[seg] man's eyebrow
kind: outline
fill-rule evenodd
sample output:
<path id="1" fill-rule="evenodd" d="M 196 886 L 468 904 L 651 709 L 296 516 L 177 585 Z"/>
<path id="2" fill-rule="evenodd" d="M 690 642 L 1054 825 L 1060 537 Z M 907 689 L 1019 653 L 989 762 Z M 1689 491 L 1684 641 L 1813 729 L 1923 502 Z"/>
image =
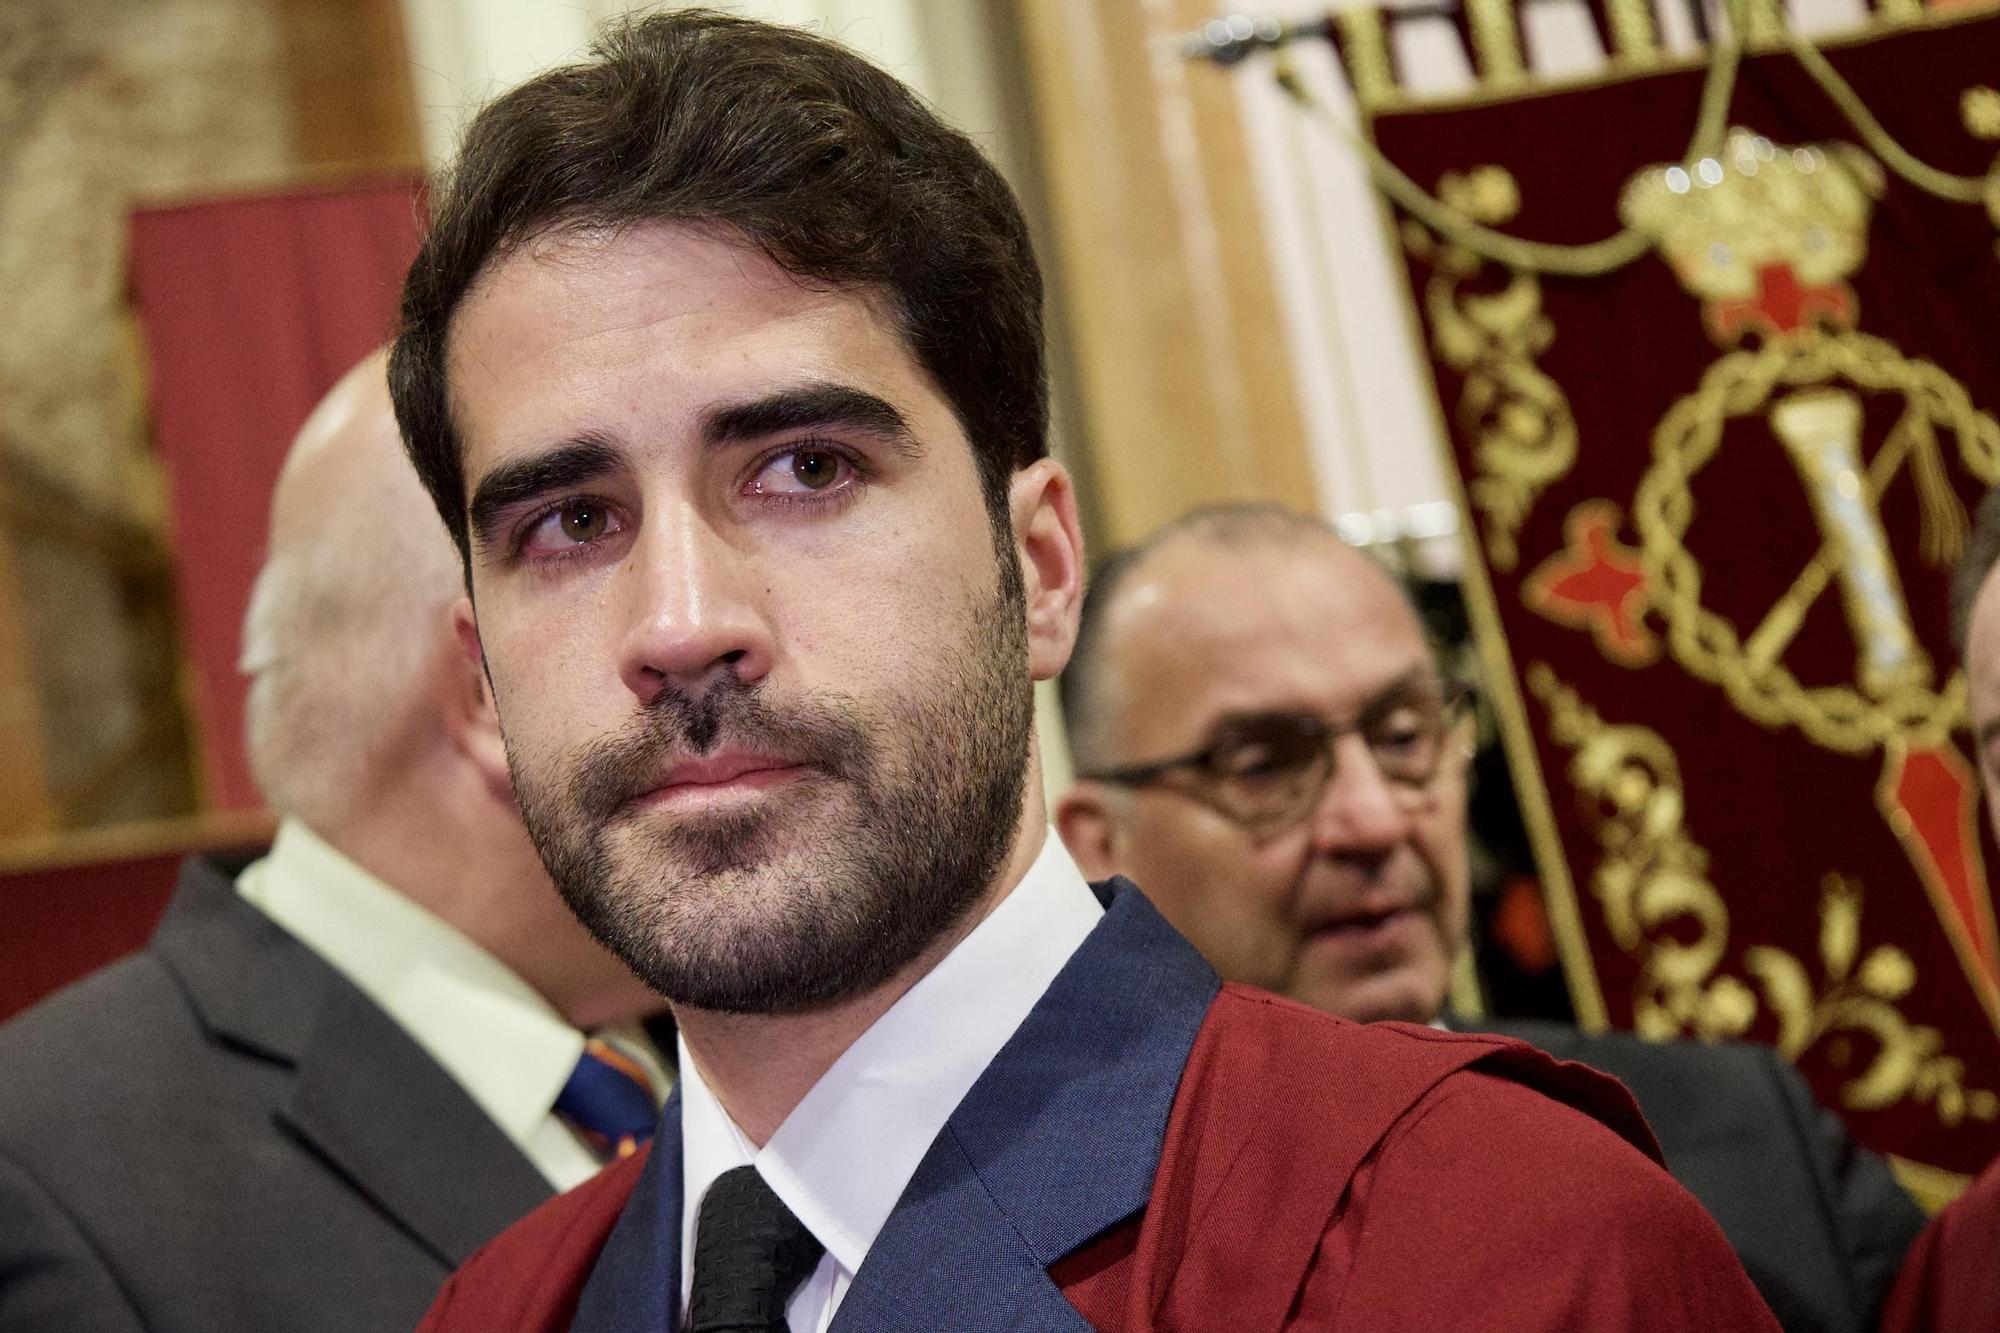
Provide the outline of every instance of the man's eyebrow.
<path id="1" fill-rule="evenodd" d="M 1356 722 L 1372 720 L 1379 714 L 1391 711 L 1406 701 L 1410 695 L 1426 687 L 1437 689 L 1442 683 L 1435 668 L 1427 663 L 1410 667 L 1364 702 L 1354 716 Z"/>
<path id="2" fill-rule="evenodd" d="M 790 431 L 843 427 L 862 430 L 878 437 L 909 458 L 920 455 L 923 450 L 902 414 L 885 399 L 860 389 L 838 383 L 816 383 L 779 391 L 756 399 L 715 408 L 704 415 L 700 431 L 703 443 L 709 447 L 754 441 Z"/>
<path id="3" fill-rule="evenodd" d="M 1309 708 L 1279 708 L 1234 710 L 1220 714 L 1209 725 L 1203 734 L 1212 741 L 1234 733 L 1274 724 L 1346 722 L 1350 724 L 1366 723 L 1404 703 L 1413 692 L 1437 682 L 1437 672 L 1428 665 L 1417 665 L 1399 675 L 1365 701 L 1357 711 L 1344 719 L 1328 718 Z"/>
<path id="4" fill-rule="evenodd" d="M 1247 732 L 1257 731 L 1269 726 L 1319 722 L 1323 721 L 1313 710 L 1301 708 L 1234 709 L 1217 715 L 1203 731 L 1204 743 L 1210 743 Z"/>
<path id="5" fill-rule="evenodd" d="M 623 453 L 604 436 L 583 435 L 551 449 L 503 463 L 484 475 L 475 490 L 468 509 L 471 531 L 478 545 L 486 545 L 504 513 L 549 493 L 589 482 L 616 470 L 623 462 Z"/>

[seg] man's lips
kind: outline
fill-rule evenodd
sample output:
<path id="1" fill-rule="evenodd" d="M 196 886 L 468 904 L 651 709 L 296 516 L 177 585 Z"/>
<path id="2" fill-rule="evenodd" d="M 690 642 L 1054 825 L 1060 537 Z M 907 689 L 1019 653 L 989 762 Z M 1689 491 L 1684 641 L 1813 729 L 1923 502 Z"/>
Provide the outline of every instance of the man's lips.
<path id="1" fill-rule="evenodd" d="M 805 766 L 783 757 L 739 752 L 727 752 L 681 761 L 669 767 L 649 787 L 634 797 L 632 804 L 646 806 L 701 801 L 761 791 L 793 780 L 805 773 Z"/>
<path id="2" fill-rule="evenodd" d="M 1406 926 L 1423 923 L 1428 904 L 1420 902 L 1386 906 L 1378 910 L 1355 910 L 1328 916 L 1309 924 L 1306 932 L 1308 939 L 1333 944 L 1346 944 L 1364 947 L 1387 942 Z"/>

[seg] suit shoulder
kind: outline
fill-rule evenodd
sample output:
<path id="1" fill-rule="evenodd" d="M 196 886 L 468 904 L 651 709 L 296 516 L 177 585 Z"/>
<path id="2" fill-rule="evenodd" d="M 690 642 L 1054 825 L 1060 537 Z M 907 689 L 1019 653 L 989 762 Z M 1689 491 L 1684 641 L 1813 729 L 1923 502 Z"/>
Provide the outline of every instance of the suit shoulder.
<path id="1" fill-rule="evenodd" d="M 1807 1085 L 1790 1063 L 1768 1047 L 1742 1042 L 1649 1041 L 1627 1033 L 1585 1033 L 1558 1024 L 1496 1024 L 1496 1032 L 1516 1037 L 1563 1060 L 1578 1062 L 1618 1079 L 1628 1087 L 1670 1148 L 1674 1142 L 1707 1141 L 1723 1136 L 1767 1142 L 1799 1139 L 1816 1103 Z"/>
<path id="2" fill-rule="evenodd" d="M 151 951 L 141 951 L 108 965 L 50 995 L 0 1026 L 0 1068 L 15 1070 L 53 1060 L 68 1063 L 75 1061 L 77 1043 L 94 1044 L 118 1039 L 134 1030 L 153 1031 L 167 1025 L 163 1016 L 183 1008 L 185 1002 L 169 969 Z"/>
<path id="3" fill-rule="evenodd" d="M 1476 1217 L 1505 1211 L 1519 1239 L 1536 1245 L 1538 1236 L 1558 1233 L 1587 1240 L 1590 1246 L 1642 1251 L 1684 1245 L 1718 1256 L 1729 1253 L 1719 1228 L 1699 1202 L 1653 1157 L 1640 1150 L 1610 1122 L 1497 1071 L 1474 1066 L 1441 1080 L 1381 1144 L 1377 1200 L 1423 1199 L 1431 1187 L 1445 1191 L 1451 1206 Z"/>
<path id="4" fill-rule="evenodd" d="M 1402 1079 L 1417 1093 L 1455 1071 L 1477 1064 L 1564 1101 L 1592 1103 L 1602 1097 L 1616 1103 L 1630 1102 L 1620 1086 L 1596 1072 L 1560 1060 L 1512 1036 L 1487 1032 L 1460 1032 L 1401 1022 L 1356 1023 L 1263 991 L 1233 983 L 1224 986 L 1211 1007 L 1209 1023 L 1229 1058 L 1300 1067 L 1334 1078 L 1363 1073 L 1374 1079 Z"/>
<path id="5" fill-rule="evenodd" d="M 1289 1047 L 1367 1051 L 1380 1054 L 1417 1055 L 1420 1051 L 1445 1060 L 1457 1055 L 1475 1059 L 1485 1052 L 1516 1046 L 1520 1043 L 1500 1033 L 1451 1031 L 1402 1022 L 1359 1023 L 1247 985 L 1231 982 L 1223 985 L 1210 1006 L 1209 1021 L 1257 1039 Z"/>
<path id="6" fill-rule="evenodd" d="M 1268 1120 L 1270 1103 L 1299 1106 L 1299 1132 L 1315 1132 L 1305 1108 L 1339 1107 L 1356 1133 L 1371 1125 L 1384 1132 L 1442 1081 L 1472 1066 L 1601 1122 L 1646 1155 L 1657 1157 L 1658 1147 L 1628 1092 L 1618 1082 L 1582 1065 L 1561 1062 L 1515 1039 L 1492 1034 L 1452 1032 L 1404 1023 L 1357 1024 L 1252 988 L 1231 984 L 1216 996 L 1189 1066 L 1190 1076 L 1210 1095 L 1242 1104 L 1231 1108 L 1248 1124 Z M 1286 1088 L 1289 1101 L 1265 1096 L 1269 1089 Z"/>
<path id="7" fill-rule="evenodd" d="M 1478 1327 L 1768 1328 L 1775 1327 L 1716 1224 L 1685 1189 L 1609 1124 L 1496 1070 L 1473 1066 L 1444 1078 L 1393 1128 L 1356 1181 L 1345 1225 L 1361 1239 L 1344 1301 L 1359 1327 L 1435 1327 L 1445 1311 L 1483 1310 Z"/>
<path id="8" fill-rule="evenodd" d="M 1648 1067 L 1757 1081 L 1769 1080 L 1775 1066 L 1790 1067 L 1769 1047 L 1743 1042 L 1656 1041 L 1623 1031 L 1588 1032 L 1570 1025 L 1540 1020 L 1511 1020 L 1478 1025 L 1482 1031 L 1523 1041 L 1558 1058 L 1582 1061 L 1604 1067 Z"/>
<path id="9" fill-rule="evenodd" d="M 1512 1076 L 1511 1071 L 1474 1065 L 1458 1070 L 1438 1082 L 1398 1125 L 1382 1146 L 1383 1154 L 1415 1153 L 1415 1160 L 1455 1174 L 1471 1159 L 1478 1161 L 1481 1176 L 1512 1186 L 1554 1174 L 1594 1182 L 1590 1195 L 1609 1211 L 1661 1193 L 1683 1196 L 1662 1166 L 1598 1116 Z M 1496 1139 L 1505 1149 L 1496 1153 Z"/>
<path id="10" fill-rule="evenodd" d="M 157 956 L 144 951 L 110 965 L 60 991 L 0 1027 L 0 1149 L 31 1159 L 74 1160 L 124 1151 L 132 1142 L 151 1141 L 159 1125 L 187 1117 L 190 1091 L 205 1087 L 223 1057 L 209 1040 L 172 973 Z"/>

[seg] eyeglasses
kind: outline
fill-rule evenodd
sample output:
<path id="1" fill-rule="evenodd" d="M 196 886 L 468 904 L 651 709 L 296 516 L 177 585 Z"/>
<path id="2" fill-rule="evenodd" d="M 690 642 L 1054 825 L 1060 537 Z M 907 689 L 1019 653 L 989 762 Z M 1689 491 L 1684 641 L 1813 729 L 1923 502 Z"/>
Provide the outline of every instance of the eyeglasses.
<path id="1" fill-rule="evenodd" d="M 1172 788 L 1253 829 L 1272 829 L 1300 821 L 1317 807 L 1336 771 L 1335 742 L 1345 734 L 1360 735 L 1382 777 L 1407 798 L 1426 794 L 1453 745 L 1469 749 L 1474 690 L 1464 684 L 1425 682 L 1389 693 L 1344 723 L 1303 714 L 1258 715 L 1231 722 L 1209 744 L 1189 754 L 1156 762 L 1082 773 L 1083 778 L 1132 787 L 1152 786 L 1171 773 L 1186 772 L 1193 781 Z"/>

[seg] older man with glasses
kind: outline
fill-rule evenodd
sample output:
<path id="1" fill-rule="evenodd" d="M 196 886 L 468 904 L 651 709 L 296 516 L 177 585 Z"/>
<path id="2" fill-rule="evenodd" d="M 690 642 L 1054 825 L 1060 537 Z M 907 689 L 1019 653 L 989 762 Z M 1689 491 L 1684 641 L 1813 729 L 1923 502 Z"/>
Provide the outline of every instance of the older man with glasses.
<path id="1" fill-rule="evenodd" d="M 1062 690 L 1079 780 L 1057 805 L 1057 827 L 1088 876 L 1129 875 L 1223 975 L 1353 1019 L 1443 1024 L 1450 973 L 1468 937 L 1467 762 L 1472 750 L 1472 692 L 1440 671 L 1415 613 L 1394 581 L 1320 522 L 1273 506 L 1220 506 L 1194 512 L 1098 568 Z M 1792 1069 L 1764 1047 L 1657 1045 L 1546 1024 L 1486 1024 L 1625 1080 L 1656 1131 L 1672 1172 L 1714 1215 L 1782 1324 L 1789 1329 L 1866 1330 L 1922 1218 L 1880 1160 L 1856 1147 Z"/>

